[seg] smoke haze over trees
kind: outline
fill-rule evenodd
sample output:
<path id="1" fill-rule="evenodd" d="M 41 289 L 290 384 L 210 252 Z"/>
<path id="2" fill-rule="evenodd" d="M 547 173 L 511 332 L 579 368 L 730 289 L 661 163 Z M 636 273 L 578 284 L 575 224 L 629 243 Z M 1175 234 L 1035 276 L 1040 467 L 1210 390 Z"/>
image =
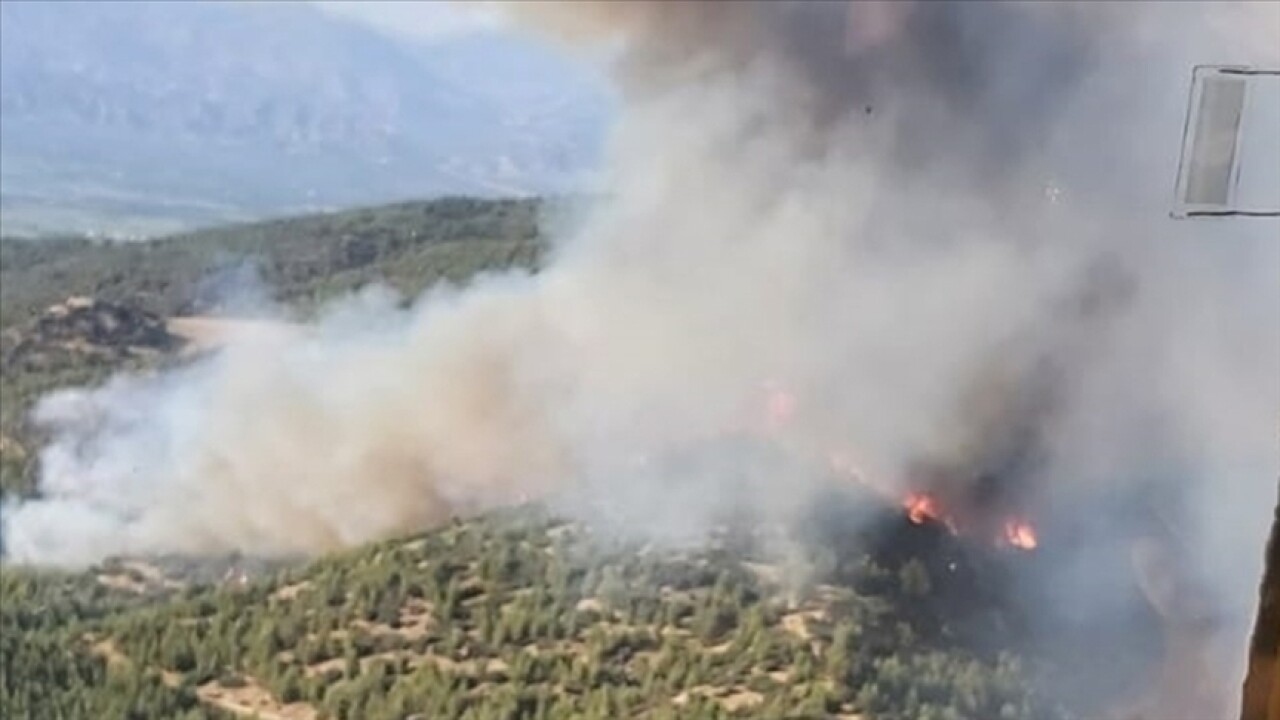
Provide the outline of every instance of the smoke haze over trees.
<path id="1" fill-rule="evenodd" d="M 636 454 L 658 456 L 740 424 L 771 381 L 790 389 L 802 410 L 781 435 L 801 448 L 848 451 L 868 481 L 900 494 L 920 461 L 942 464 L 937 490 L 964 499 L 978 493 L 982 475 L 999 471 L 1019 512 L 1048 521 L 1090 507 L 1095 498 L 1153 493 L 1168 500 L 1187 539 L 1187 558 L 1215 590 L 1214 605 L 1230 611 L 1252 595 L 1258 562 L 1237 552 L 1261 544 L 1275 475 L 1274 412 L 1280 401 L 1279 243 L 1262 225 L 1176 224 L 1166 213 L 1191 65 L 1198 63 L 1276 62 L 1275 48 L 1238 41 L 1254 26 L 1280 20 L 1275 7 L 1222 4 L 971 3 L 903 5 L 651 3 L 515 6 L 527 22 L 578 42 L 620 43 L 616 77 L 625 102 L 609 148 L 608 197 L 585 207 L 556 237 L 541 272 L 492 273 L 461 287 L 436 287 L 408 303 L 373 290 L 342 300 L 309 332 L 235 345 L 209 360 L 150 378 L 120 377 L 100 388 L 51 394 L 35 414 L 52 438 L 40 457 L 42 498 L 4 508 L 4 545 L 15 560 L 75 564 L 118 552 L 324 551 L 441 521 L 448 516 L 547 494 L 567 513 L 658 542 L 697 543 L 729 507 L 765 521 L 794 521 L 823 479 L 801 463 L 769 473 L 739 473 L 734 445 L 711 451 L 689 472 L 626 470 Z M 1084 542 L 1043 581 L 1084 612 L 1107 604 L 1094 592 L 1097 561 L 1127 548 L 1131 526 L 1099 512 Z M 1099 295 L 1106 320 L 1061 308 L 1090 301 L 1099 272 L 1120 290 Z M 1038 453 L 1026 462 L 1002 450 L 1030 442 Z"/>

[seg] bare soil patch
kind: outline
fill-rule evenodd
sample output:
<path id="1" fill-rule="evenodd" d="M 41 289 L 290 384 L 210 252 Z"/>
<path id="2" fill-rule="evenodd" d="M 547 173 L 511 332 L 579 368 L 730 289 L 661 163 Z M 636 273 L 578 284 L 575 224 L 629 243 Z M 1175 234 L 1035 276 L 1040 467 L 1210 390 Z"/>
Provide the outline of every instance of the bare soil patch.
<path id="1" fill-rule="evenodd" d="M 196 694 L 203 702 L 237 715 L 257 717 L 261 720 L 317 720 L 319 714 L 315 708 L 308 704 L 299 702 L 287 704 L 282 704 L 267 690 L 258 684 L 253 678 L 245 677 L 245 686 L 235 688 L 224 688 L 215 681 L 208 683 L 197 688 Z"/>

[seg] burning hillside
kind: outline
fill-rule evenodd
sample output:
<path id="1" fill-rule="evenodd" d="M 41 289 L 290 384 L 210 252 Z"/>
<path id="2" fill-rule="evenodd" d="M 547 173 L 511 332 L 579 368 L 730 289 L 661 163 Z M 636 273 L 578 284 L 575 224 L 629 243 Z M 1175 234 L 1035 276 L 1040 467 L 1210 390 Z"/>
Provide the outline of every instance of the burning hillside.
<path id="1" fill-rule="evenodd" d="M 700 543 L 727 512 L 793 527 L 828 485 L 832 458 L 922 524 L 1035 559 L 1031 587 L 1048 605 L 1122 632 L 1131 587 L 1106 574 L 1138 533 L 1131 516 L 1172 515 L 1189 575 L 1217 590 L 1206 602 L 1228 616 L 1253 594 L 1254 562 L 1222 562 L 1262 538 L 1274 461 L 1274 412 L 1280 397 L 1278 328 L 1280 245 L 1257 227 L 1213 225 L 1208 239 L 1167 221 L 1165 198 L 1191 64 L 1274 59 L 1274 53 L 1204 29 L 1280 22 L 1274 8 L 1203 3 L 626 3 L 516 4 L 512 12 L 559 37 L 613 48 L 625 107 L 612 141 L 605 199 L 586 207 L 539 273 L 503 272 L 428 292 L 409 305 L 373 290 L 336 303 L 310 332 L 243 339 L 180 370 L 49 395 L 34 414 L 52 439 L 41 455 L 41 498 L 3 508 L 3 548 L 16 561 L 76 565 L 118 553 L 246 551 L 273 554 L 324 552 L 534 496 L 618 534 L 671 544 Z M 721 437 L 743 426 L 745 407 L 782 453 L 750 451 Z M 781 384 L 758 420 L 761 379 Z"/>
<path id="2" fill-rule="evenodd" d="M 928 490 L 901 490 L 928 478 L 914 477 L 888 482 L 867 477 L 860 472 L 847 451 L 840 449 L 829 449 L 826 454 L 830 470 L 839 479 L 857 484 L 875 492 L 891 503 L 900 494 L 899 503 L 908 520 L 914 525 L 937 524 L 944 527 L 952 534 L 989 539 L 994 545 L 1029 551 L 1038 547 L 1036 528 L 1028 518 L 1014 514 L 997 515 L 1001 507 L 989 498 L 971 499 L 960 506 L 966 508 L 965 519 L 960 519 L 940 495 Z M 752 426 L 765 428 L 761 436 L 768 442 L 779 442 L 802 409 L 795 395 L 776 383 L 769 383 L 763 422 Z M 930 484 L 943 488 L 966 487 L 981 487 L 982 483 L 939 482 L 936 477 Z M 978 510 L 985 511 L 986 518 L 979 520 Z"/>

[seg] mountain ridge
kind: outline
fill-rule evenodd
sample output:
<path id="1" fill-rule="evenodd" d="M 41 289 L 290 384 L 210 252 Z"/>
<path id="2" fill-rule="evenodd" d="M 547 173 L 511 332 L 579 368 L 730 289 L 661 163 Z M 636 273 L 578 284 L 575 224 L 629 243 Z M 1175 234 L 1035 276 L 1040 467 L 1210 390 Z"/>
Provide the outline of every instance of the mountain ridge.
<path id="1" fill-rule="evenodd" d="M 610 102 L 597 77 L 546 46 L 501 31 L 415 44 L 304 4 L 265 7 L 238 3 L 22 3 L 5 3 L 0 11 L 0 202 L 4 232 L 96 231 L 111 235 L 147 235 L 284 213 L 339 208 L 442 194 L 527 195 L 578 187 L 595 160 Z M 76 215 L 108 219 L 94 223 L 77 220 Z"/>

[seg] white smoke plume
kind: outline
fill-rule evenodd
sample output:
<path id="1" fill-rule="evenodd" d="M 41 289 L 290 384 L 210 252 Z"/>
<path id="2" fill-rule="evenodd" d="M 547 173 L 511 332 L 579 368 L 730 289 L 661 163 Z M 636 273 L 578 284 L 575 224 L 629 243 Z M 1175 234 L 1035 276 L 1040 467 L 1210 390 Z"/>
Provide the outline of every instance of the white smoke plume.
<path id="1" fill-rule="evenodd" d="M 782 383 L 796 396 L 798 411 L 785 440 L 850 454 L 866 476 L 893 487 L 924 461 L 1018 476 L 1011 502 L 1032 515 L 1052 514 L 1099 490 L 1151 488 L 1176 501 L 1189 553 L 1227 599 L 1250 599 L 1274 491 L 1280 382 L 1280 238 L 1268 221 L 1178 222 L 1168 217 L 1191 66 L 1201 63 L 1280 64 L 1280 12 L 1275 5 L 1216 3 L 690 3 L 515 4 L 511 12 L 566 39 L 619 46 L 617 76 L 626 101 L 612 140 L 607 192 L 555 246 L 551 264 L 536 276 L 512 271 L 429 292 L 405 310 L 375 291 L 342 303 L 311 329 L 238 343 L 185 369 L 50 395 L 36 411 L 54 438 L 42 455 L 41 498 L 4 508 L 3 548 L 10 560 L 77 565 L 114 554 L 165 551 L 317 552 L 426 526 L 451 515 L 554 492 L 573 509 L 616 518 L 638 532 L 696 534 L 725 503 L 783 517 L 803 502 L 805 473 L 743 476 L 711 470 L 716 482 L 620 472 L 637 455 L 651 456 L 740 425 L 758 407 L 762 383 Z M 1105 281 L 1100 309 L 1079 312 L 1100 273 Z M 972 477 L 962 473 L 939 489 L 963 496 Z"/>

